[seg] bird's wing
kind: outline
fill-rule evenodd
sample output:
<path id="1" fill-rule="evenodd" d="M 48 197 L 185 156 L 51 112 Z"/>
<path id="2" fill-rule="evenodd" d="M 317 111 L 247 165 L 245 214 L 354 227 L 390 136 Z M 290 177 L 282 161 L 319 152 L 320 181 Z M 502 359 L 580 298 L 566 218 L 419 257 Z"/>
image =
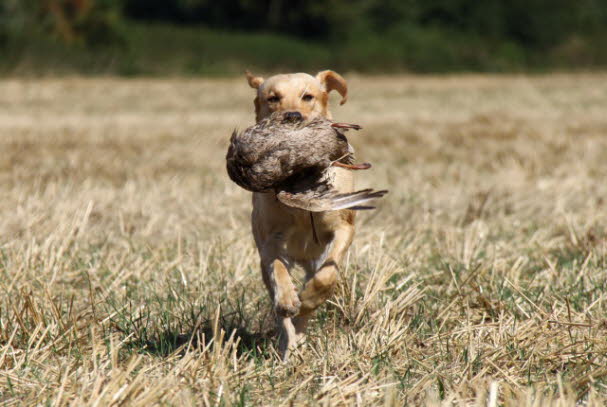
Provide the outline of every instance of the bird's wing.
<path id="1" fill-rule="evenodd" d="M 387 190 L 375 191 L 371 188 L 349 193 L 339 193 L 332 189 L 321 192 L 317 190 L 312 189 L 304 191 L 292 193 L 283 189 L 276 194 L 279 201 L 288 206 L 297 208 L 313 212 L 320 212 L 344 209 L 372 209 L 375 207 L 366 205 L 369 201 L 383 197 L 388 192 Z"/>

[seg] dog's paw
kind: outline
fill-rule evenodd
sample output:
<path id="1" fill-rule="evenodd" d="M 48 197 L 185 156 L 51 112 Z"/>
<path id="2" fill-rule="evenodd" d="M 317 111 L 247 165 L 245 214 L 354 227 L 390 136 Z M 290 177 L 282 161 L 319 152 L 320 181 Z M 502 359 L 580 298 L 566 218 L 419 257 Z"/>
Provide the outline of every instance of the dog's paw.
<path id="1" fill-rule="evenodd" d="M 301 302 L 295 290 L 291 290 L 288 294 L 282 295 L 277 296 L 276 303 L 275 307 L 277 315 L 284 317 L 292 317 L 298 314 L 301 306 Z"/>

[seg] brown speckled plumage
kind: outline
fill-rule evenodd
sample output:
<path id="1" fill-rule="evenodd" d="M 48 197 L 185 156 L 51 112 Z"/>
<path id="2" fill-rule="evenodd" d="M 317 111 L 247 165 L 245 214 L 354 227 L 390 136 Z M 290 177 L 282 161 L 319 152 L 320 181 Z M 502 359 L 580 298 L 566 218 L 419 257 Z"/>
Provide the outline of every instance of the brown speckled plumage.
<path id="1" fill-rule="evenodd" d="M 336 162 L 344 164 L 353 164 L 353 149 L 344 134 L 342 129 L 352 128 L 359 129 L 357 125 L 337 125 L 325 118 L 320 117 L 310 120 L 303 120 L 299 117 L 280 112 L 272 115 L 240 133 L 235 131 L 232 135 L 227 155 L 227 170 L 231 179 L 241 187 L 254 192 L 275 192 L 278 199 L 286 205 L 315 212 L 349 208 L 360 209 L 369 208 L 362 205 L 371 200 L 383 196 L 387 191 L 364 190 L 346 194 L 339 194 L 333 190 L 331 176 L 327 169 Z"/>

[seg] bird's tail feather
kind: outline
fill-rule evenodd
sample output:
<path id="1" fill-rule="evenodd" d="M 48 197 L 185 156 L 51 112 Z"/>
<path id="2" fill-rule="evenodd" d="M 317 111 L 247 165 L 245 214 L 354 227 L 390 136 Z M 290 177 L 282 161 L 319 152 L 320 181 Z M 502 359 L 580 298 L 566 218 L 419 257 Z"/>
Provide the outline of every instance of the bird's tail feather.
<path id="1" fill-rule="evenodd" d="M 337 194 L 330 198 L 331 202 L 331 210 L 350 209 L 358 210 L 369 209 L 373 209 L 373 206 L 363 205 L 371 201 L 382 197 L 389 191 L 385 190 L 375 191 L 372 189 L 363 189 L 365 190 L 356 191 L 351 193 Z"/>
<path id="2" fill-rule="evenodd" d="M 371 189 L 366 189 L 357 191 L 350 193 L 339 193 L 333 190 L 322 192 L 313 189 L 300 192 L 279 191 L 276 195 L 279 201 L 288 206 L 314 212 L 321 212 L 345 209 L 359 210 L 368 209 L 373 209 L 373 206 L 366 205 L 369 201 L 383 197 L 388 192 L 387 190 L 375 191 Z"/>

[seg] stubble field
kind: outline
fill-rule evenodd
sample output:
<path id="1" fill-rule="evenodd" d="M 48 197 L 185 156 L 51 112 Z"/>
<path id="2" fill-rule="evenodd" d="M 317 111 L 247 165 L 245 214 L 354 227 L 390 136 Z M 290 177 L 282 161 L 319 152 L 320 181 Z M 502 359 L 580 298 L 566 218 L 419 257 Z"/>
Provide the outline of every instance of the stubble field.
<path id="1" fill-rule="evenodd" d="M 362 124 L 364 131 L 350 136 L 360 159 L 374 163 L 374 169 L 359 174 L 358 185 L 391 190 L 376 211 L 360 214 L 356 237 L 332 300 L 316 314 L 307 343 L 295 351 L 288 365 L 280 362 L 274 349 L 272 312 L 261 280 L 249 225 L 250 195 L 230 182 L 223 167 L 228 138 L 233 128 L 252 124 L 253 93 L 244 80 L 180 80 L 61 79 L 0 81 L 0 405 L 129 405 L 492 405 L 605 405 L 607 393 L 607 74 L 541 76 L 349 77 L 350 102 L 332 108 L 335 119 Z"/>

